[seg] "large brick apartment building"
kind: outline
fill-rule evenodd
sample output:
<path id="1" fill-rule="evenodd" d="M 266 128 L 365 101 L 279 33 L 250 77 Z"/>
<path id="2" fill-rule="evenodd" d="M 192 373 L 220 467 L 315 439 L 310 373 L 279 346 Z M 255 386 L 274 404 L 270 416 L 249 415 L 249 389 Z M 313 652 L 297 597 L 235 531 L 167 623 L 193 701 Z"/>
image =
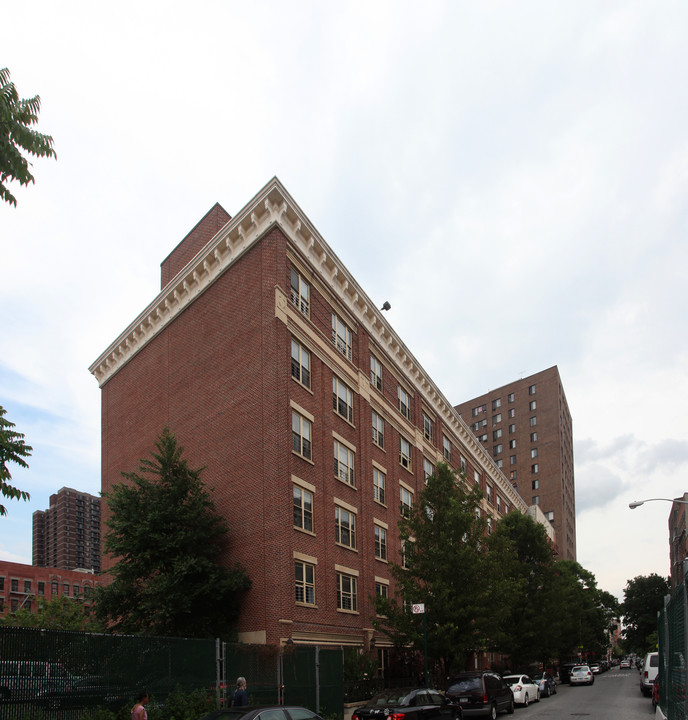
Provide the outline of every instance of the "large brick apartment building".
<path id="1" fill-rule="evenodd" d="M 514 509 L 525 512 L 529 507 L 383 316 L 277 179 L 272 180 L 232 218 L 217 204 L 162 263 L 161 292 L 90 367 L 102 389 L 102 490 L 106 492 L 150 453 L 164 425 L 177 436 L 192 467 L 206 466 L 203 477 L 230 528 L 231 546 L 227 560 L 242 562 L 254 582 L 239 622 L 240 639 L 247 642 L 366 645 L 372 637 L 373 596 L 393 591 L 389 563 L 401 561 L 397 524 L 404 506 L 411 504 L 437 462 L 444 458 L 482 488 L 485 495 L 481 512 L 495 519 Z M 103 557 L 104 570 L 112 565 L 112 558 Z M 386 639 L 375 638 L 379 649 Z"/>
<path id="2" fill-rule="evenodd" d="M 94 572 L 101 571 L 100 518 L 101 498 L 67 487 L 63 487 L 58 492 L 51 495 L 49 510 L 33 512 L 33 531 L 32 564 L 36 566 L 58 568 L 66 570 L 83 569 Z"/>
<path id="3" fill-rule="evenodd" d="M 576 561 L 576 526 L 572 421 L 558 368 L 555 366 L 530 376 L 523 378 L 456 406 L 456 410 L 464 419 L 527 504 L 539 507 L 553 526 L 556 534 L 559 556 L 564 559 Z"/>

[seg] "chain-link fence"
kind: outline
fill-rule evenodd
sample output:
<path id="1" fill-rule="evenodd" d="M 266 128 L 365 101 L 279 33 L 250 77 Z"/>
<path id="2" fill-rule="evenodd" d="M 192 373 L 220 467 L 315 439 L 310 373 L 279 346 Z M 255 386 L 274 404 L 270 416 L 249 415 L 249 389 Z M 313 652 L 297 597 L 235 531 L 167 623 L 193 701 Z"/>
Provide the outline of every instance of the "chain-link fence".
<path id="1" fill-rule="evenodd" d="M 342 649 L 292 646 L 286 648 L 222 643 L 215 640 L 206 640 L 96 634 L 0 626 L 0 720 L 19 720 L 41 711 L 52 720 L 72 720 L 97 713 L 98 708 L 116 709 L 126 705 L 131 706 L 138 692 L 147 690 L 153 703 L 163 704 L 171 692 L 205 692 L 219 706 L 227 706 L 238 676 L 246 677 L 251 704 L 300 704 L 322 714 L 341 716 L 343 711 Z"/>
<path id="2" fill-rule="evenodd" d="M 687 600 L 686 585 L 684 581 L 667 601 L 664 608 L 658 615 L 659 657 L 659 705 L 664 715 L 670 720 L 685 720 L 688 715 L 686 692 L 687 671 L 686 662 L 688 655 L 686 625 L 687 609 L 686 604 Z"/>

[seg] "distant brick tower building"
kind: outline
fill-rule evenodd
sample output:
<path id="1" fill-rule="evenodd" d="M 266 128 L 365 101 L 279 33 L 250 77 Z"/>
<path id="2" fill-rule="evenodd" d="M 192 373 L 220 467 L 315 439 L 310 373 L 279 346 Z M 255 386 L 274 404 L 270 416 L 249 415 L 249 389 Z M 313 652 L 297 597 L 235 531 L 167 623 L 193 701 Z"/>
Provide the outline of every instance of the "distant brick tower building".
<path id="1" fill-rule="evenodd" d="M 519 380 L 457 405 L 456 409 L 527 504 L 539 506 L 555 529 L 559 556 L 563 559 L 576 561 L 576 523 L 572 421 L 558 369 L 555 365 L 548 369 Z"/>
<path id="2" fill-rule="evenodd" d="M 33 512 L 33 537 L 32 566 L 56 568 L 67 570 L 83 569 L 95 572 L 101 571 L 101 538 L 100 515 L 101 501 L 98 497 L 69 488 L 64 487 L 50 497 L 50 509 Z"/>

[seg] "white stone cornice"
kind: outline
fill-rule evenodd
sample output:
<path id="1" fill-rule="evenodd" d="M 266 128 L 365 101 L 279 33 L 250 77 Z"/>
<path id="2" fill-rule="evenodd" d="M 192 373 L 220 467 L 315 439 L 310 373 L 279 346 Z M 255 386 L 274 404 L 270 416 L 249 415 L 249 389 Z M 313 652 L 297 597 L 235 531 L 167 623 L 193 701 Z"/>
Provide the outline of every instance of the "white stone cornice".
<path id="1" fill-rule="evenodd" d="M 237 213 L 165 287 L 148 306 L 100 356 L 89 368 L 101 387 L 124 365 L 275 225 L 279 226 L 299 252 L 312 263 L 323 282 L 371 337 L 416 384 L 419 394 L 453 432 L 467 450 L 486 470 L 494 483 L 516 508 L 525 511 L 526 505 L 467 426 L 388 323 L 379 310 L 342 263 L 277 178 L 273 178 L 244 208 Z"/>

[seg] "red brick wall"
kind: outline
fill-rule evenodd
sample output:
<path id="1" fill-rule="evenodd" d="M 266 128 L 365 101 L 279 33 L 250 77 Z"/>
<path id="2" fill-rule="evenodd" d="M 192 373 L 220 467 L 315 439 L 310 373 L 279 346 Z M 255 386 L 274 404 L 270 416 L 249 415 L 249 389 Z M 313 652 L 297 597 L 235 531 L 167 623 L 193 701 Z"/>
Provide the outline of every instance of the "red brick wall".
<path id="1" fill-rule="evenodd" d="M 161 264 L 161 288 L 165 287 L 176 275 L 208 242 L 232 217 L 217 203 L 212 208 Z"/>
<path id="2" fill-rule="evenodd" d="M 400 562 L 398 534 L 400 480 L 415 489 L 415 498 L 424 486 L 422 450 L 414 448 L 412 473 L 399 464 L 399 428 L 404 426 L 397 408 L 397 382 L 390 369 L 394 363 L 381 352 L 377 353 L 385 368 L 382 395 L 371 387 L 370 391 L 385 408 L 386 436 L 384 451 L 372 444 L 370 404 L 357 392 L 357 383 L 342 375 L 354 391 L 354 424 L 341 418 L 332 408 L 332 370 L 311 346 L 311 390 L 306 389 L 290 377 L 291 332 L 275 314 L 275 285 L 279 285 L 288 295 L 290 266 L 285 235 L 276 227 L 244 255 L 103 386 L 103 491 L 121 480 L 121 472 L 137 470 L 140 458 L 148 457 L 165 424 L 176 436 L 191 467 L 206 466 L 202 476 L 230 529 L 226 561 L 244 564 L 253 582 L 238 628 L 243 632 L 265 630 L 269 643 L 299 632 L 345 633 L 359 643 L 371 625 L 376 575 L 392 580 L 388 565 L 374 558 L 374 517 L 388 525 L 388 560 Z M 293 551 L 316 557 L 316 608 L 295 605 Z M 293 529 L 292 474 L 315 486 L 313 535 Z M 311 464 L 291 451 L 291 399 L 314 416 Z M 356 552 L 335 544 L 334 497 L 358 508 Z M 337 612 L 335 563 L 358 570 L 358 614 Z M 311 284 L 311 311 L 306 324 L 330 344 L 332 308 L 329 295 L 318 292 L 318 282 L 306 275 Z M 334 474 L 333 431 L 355 446 L 355 489 L 337 479 Z M 351 371 L 357 378 L 359 369 L 369 378 L 370 337 L 339 307 L 339 315 L 352 326 L 353 340 Z M 386 508 L 373 500 L 372 459 L 387 468 Z M 410 382 L 404 384 L 412 397 L 411 424 L 422 426 L 421 399 Z M 442 428 L 438 420 L 434 444 L 441 448 Z M 460 448 L 454 445 L 454 466 L 459 467 Z M 413 446 L 415 432 L 403 432 Z M 104 557 L 104 568 L 112 562 Z"/>

